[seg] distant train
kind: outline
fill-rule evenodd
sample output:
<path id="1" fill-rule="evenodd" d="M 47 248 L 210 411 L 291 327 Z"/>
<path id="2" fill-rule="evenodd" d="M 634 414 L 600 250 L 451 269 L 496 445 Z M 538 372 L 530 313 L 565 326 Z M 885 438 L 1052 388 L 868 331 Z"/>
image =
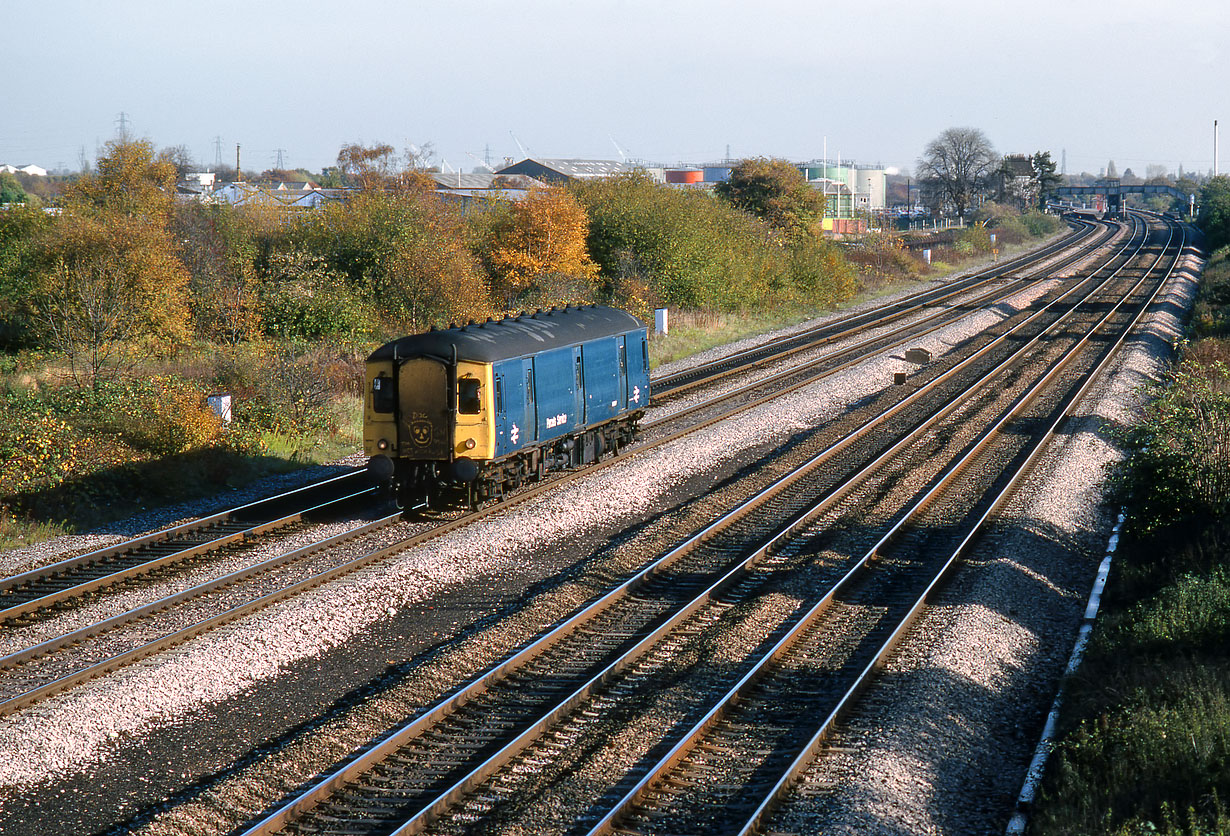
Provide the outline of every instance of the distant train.
<path id="1" fill-rule="evenodd" d="M 379 348 L 367 358 L 363 440 L 373 476 L 392 485 L 403 509 L 460 500 L 472 505 L 494 498 L 552 471 L 592 462 L 633 442 L 649 398 L 649 360 L 646 328 L 635 317 L 615 309 L 598 306 L 571 306 L 403 337 Z"/>

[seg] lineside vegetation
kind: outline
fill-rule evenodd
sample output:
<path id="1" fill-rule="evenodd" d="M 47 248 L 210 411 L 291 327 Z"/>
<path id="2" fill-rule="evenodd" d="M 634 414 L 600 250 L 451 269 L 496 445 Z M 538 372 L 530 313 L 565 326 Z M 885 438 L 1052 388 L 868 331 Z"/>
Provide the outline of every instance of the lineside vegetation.
<path id="1" fill-rule="evenodd" d="M 1195 836 L 1230 833 L 1230 247 L 1230 181 L 1221 176 L 1204 188 L 1200 221 L 1208 241 L 1222 244 L 1206 265 L 1187 338 L 1140 422 L 1125 435 L 1129 456 L 1115 474 L 1116 500 L 1127 509 L 1127 520 L 1103 608 L 1086 660 L 1072 685 L 1060 740 L 1029 833 Z"/>

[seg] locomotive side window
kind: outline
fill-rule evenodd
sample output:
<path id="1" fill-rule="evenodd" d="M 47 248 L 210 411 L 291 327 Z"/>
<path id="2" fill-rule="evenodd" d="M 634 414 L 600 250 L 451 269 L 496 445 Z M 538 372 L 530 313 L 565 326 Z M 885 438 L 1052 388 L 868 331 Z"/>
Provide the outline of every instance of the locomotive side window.
<path id="1" fill-rule="evenodd" d="M 641 345 L 642 351 L 643 371 L 648 372 L 649 370 L 649 364 L 647 340 L 641 339 Z"/>
<path id="2" fill-rule="evenodd" d="M 532 403 L 535 399 L 533 373 L 532 369 L 526 369 L 526 385 L 525 383 L 527 403 L 528 402 Z"/>
<path id="3" fill-rule="evenodd" d="M 575 369 L 576 387 L 579 392 L 582 388 L 583 384 L 582 369 L 582 359 L 580 355 L 577 355 L 575 362 Z"/>
<path id="4" fill-rule="evenodd" d="M 622 341 L 619 345 L 619 366 L 621 372 L 626 373 L 627 369 L 626 350 L 626 346 Z"/>
<path id="5" fill-rule="evenodd" d="M 481 410 L 481 401 L 479 396 L 480 382 L 477 378 L 467 377 L 458 380 L 458 412 L 462 414 L 479 414 Z"/>
<path id="6" fill-rule="evenodd" d="M 495 378 L 495 390 L 496 410 L 498 414 L 503 415 L 505 411 L 502 376 L 497 375 Z"/>
<path id="7" fill-rule="evenodd" d="M 378 413 L 393 413 L 395 406 L 395 399 L 393 387 L 393 380 L 382 372 L 372 381 L 372 409 Z"/>

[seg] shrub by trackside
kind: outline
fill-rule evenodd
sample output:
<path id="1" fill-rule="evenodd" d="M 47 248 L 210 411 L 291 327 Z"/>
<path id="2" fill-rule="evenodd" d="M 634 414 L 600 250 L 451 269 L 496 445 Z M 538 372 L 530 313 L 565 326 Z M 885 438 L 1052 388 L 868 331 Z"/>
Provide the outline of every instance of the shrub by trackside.
<path id="1" fill-rule="evenodd" d="M 0 425 L 0 542 L 18 544 L 51 524 L 72 530 L 89 527 L 153 504 L 210 492 L 247 481 L 282 465 L 266 457 L 262 434 L 244 425 L 225 427 L 206 405 L 203 386 L 171 376 L 154 376 L 148 379 L 110 382 L 89 390 L 9 391 L 0 398 L 7 420 Z"/>
<path id="2" fill-rule="evenodd" d="M 195 385 L 172 377 L 161 377 L 146 381 L 135 381 L 109 388 L 98 400 L 98 406 L 103 412 L 103 420 L 127 443 L 137 450 L 157 456 L 165 456 L 218 445 L 223 435 L 224 426 L 206 404 L 205 392 Z"/>
<path id="3" fill-rule="evenodd" d="M 1198 834 L 1226 833 L 1230 823 L 1222 798 L 1230 781 L 1230 688 L 1221 670 L 1207 666 L 1151 660 L 1159 665 L 1152 682 L 1121 693 L 1122 704 L 1081 722 L 1058 746 L 1050 783 L 1031 832 L 1039 834 L 1111 834 L 1121 836 L 1151 833 Z M 1135 662 L 1142 665 L 1147 659 L 1133 656 Z"/>
<path id="4" fill-rule="evenodd" d="M 24 491 L 57 485 L 75 467 L 78 444 L 72 427 L 65 421 L 55 415 L 49 406 L 33 399 L 10 394 L 0 400 L 6 419 L 0 423 L 0 498 L 8 497 Z"/>
<path id="5" fill-rule="evenodd" d="M 1216 519 L 1230 510 L 1230 367 L 1220 360 L 1208 364 L 1188 359 L 1175 368 L 1165 385 L 1156 390 L 1142 421 L 1132 428 L 1127 438 L 1130 455 L 1116 476 L 1115 483 L 1120 496 L 1130 504 L 1129 529 L 1143 533 L 1186 519 Z"/>
<path id="6" fill-rule="evenodd" d="M 1224 294 L 1226 252 L 1216 254 L 1202 284 L 1192 335 L 1207 337 L 1183 346 L 1183 358 L 1155 390 L 1141 420 L 1125 434 L 1129 455 L 1113 472 L 1114 501 L 1127 509 L 1127 523 L 1104 600 L 1104 608 L 1083 666 L 1072 683 L 1055 757 L 1028 832 L 1032 834 L 1082 834 L 1195 836 L 1230 835 L 1230 611 L 1230 352 L 1223 337 L 1230 295 Z"/>

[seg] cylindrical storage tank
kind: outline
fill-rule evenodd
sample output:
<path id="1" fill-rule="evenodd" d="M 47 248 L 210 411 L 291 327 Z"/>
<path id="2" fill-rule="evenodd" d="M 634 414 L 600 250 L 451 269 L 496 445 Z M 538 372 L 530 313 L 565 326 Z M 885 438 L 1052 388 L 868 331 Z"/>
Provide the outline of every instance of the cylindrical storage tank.
<path id="1" fill-rule="evenodd" d="M 861 168 L 856 170 L 855 189 L 859 194 L 867 195 L 869 208 L 876 209 L 881 209 L 885 207 L 885 200 L 887 189 L 886 170 L 871 168 Z"/>
<path id="2" fill-rule="evenodd" d="M 690 169 L 688 170 L 666 170 L 666 182 L 676 184 L 696 184 L 702 182 L 703 171 Z"/>
<path id="3" fill-rule="evenodd" d="M 707 166 L 703 168 L 703 178 L 704 182 L 724 182 L 728 181 L 732 170 L 732 166 L 726 165 L 720 166 Z"/>

